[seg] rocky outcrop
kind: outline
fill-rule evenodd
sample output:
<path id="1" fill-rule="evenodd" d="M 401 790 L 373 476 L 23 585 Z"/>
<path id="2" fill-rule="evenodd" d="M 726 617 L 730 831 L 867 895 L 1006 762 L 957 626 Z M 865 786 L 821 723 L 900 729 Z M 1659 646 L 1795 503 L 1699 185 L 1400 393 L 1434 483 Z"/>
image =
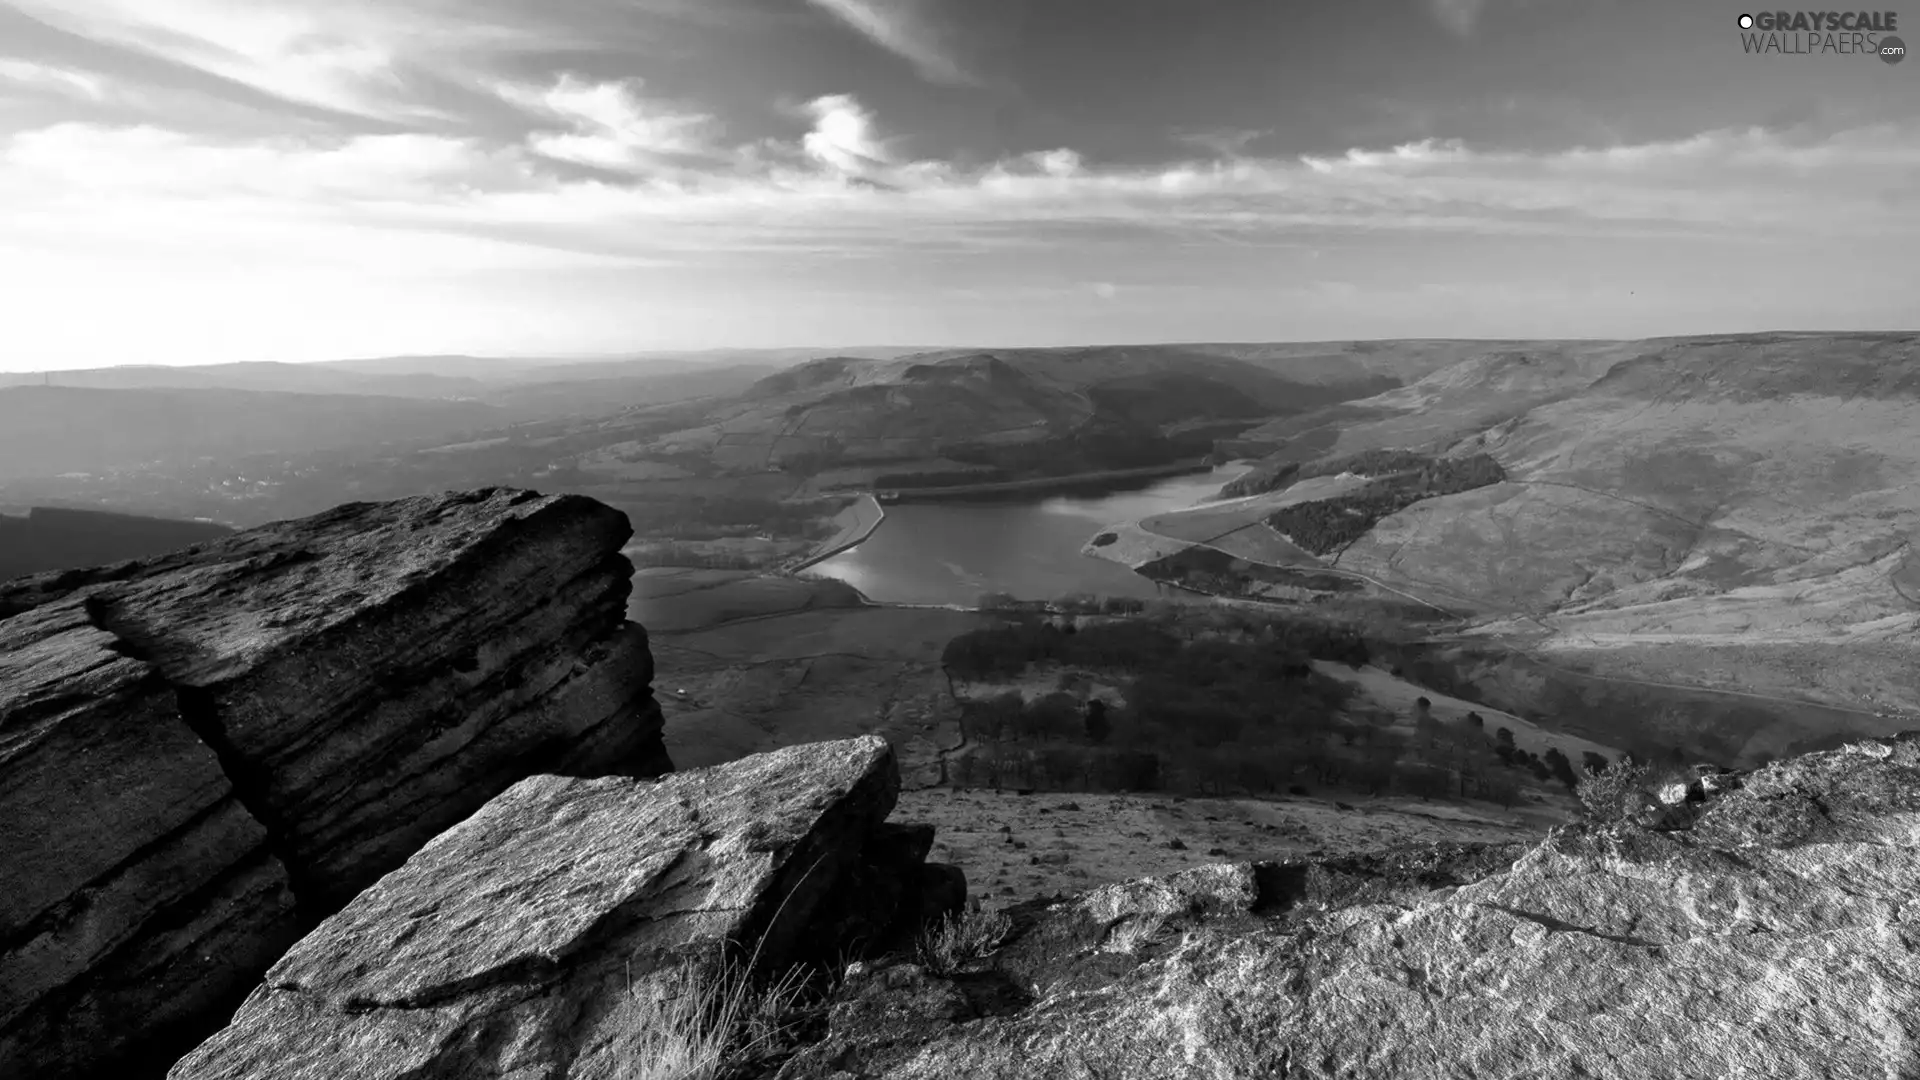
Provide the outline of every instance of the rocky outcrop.
<path id="1" fill-rule="evenodd" d="M 785 1063 L 781 1080 L 806 1078 L 1279 1077 L 1912 1077 L 1920 1073 L 1920 740 L 1907 738 L 1795 759 L 1750 772 L 1712 796 L 1688 827 L 1587 829 L 1555 834 L 1533 848 L 1443 848 L 1333 864 L 1227 864 L 1016 909 L 1013 937 L 984 963 L 945 979 L 906 962 L 872 969 L 844 987 L 825 1038 Z"/>
<path id="2" fill-rule="evenodd" d="M 637 1004 L 669 984 L 683 958 L 732 945 L 762 970 L 899 945 L 927 914 L 920 899 L 872 888 L 875 881 L 910 882 L 925 878 L 926 830 L 884 824 L 900 788 L 898 764 L 885 741 L 871 737 L 801 746 L 653 780 L 535 777 L 519 783 L 431 843 L 309 935 L 276 963 L 227 1028 L 176 1065 L 171 1080 L 373 1080 L 432 1076 L 528 1080 L 625 1076 L 636 1070 L 644 1021 Z"/>
<path id="3" fill-rule="evenodd" d="M 116 652 L 112 635 L 97 628 L 75 606 L 59 605 L 0 622 L 0 881 L 0 1076 L 80 1075 L 109 1065 L 120 1047 L 187 1047 L 234 994 L 297 938 L 299 927 L 285 868 L 269 849 L 266 830 L 243 806 L 215 756 L 183 720 L 175 691 L 149 667 Z"/>
<path id="4" fill-rule="evenodd" d="M 349 504 L 315 517 L 273 524 L 158 558 L 24 579 L 0 586 L 0 880 L 0 1075 L 46 1077 L 151 1071 L 213 1030 L 272 960 L 308 928 L 516 781 L 537 773 L 652 776 L 667 771 L 644 631 L 624 619 L 632 566 L 618 553 L 631 532 L 623 514 L 586 498 L 492 489 L 379 504 Z"/>
<path id="5" fill-rule="evenodd" d="M 886 955 L 849 968 L 799 1045 L 723 1073 L 789 1080 L 1238 1077 L 1874 1077 L 1914 1077 L 1920 1021 L 1920 736 L 1805 756 L 1725 779 L 1686 820 L 1561 830 L 1532 845 L 1436 845 L 1319 862 L 1222 864 L 1013 907 L 1010 930 L 984 958 L 925 967 L 898 946 L 929 910 L 873 883 L 928 879 L 920 828 L 881 825 L 899 781 L 890 752 L 874 737 L 791 749 L 655 781 L 528 779 L 440 838 L 291 950 L 225 1030 L 178 1064 L 170 1080 L 445 1077 L 581 1080 L 640 1072 L 645 1014 L 632 1004 L 662 991 L 676 953 L 723 941 L 772 968 L 808 956 Z M 875 948 L 835 953 L 862 936 Z"/>

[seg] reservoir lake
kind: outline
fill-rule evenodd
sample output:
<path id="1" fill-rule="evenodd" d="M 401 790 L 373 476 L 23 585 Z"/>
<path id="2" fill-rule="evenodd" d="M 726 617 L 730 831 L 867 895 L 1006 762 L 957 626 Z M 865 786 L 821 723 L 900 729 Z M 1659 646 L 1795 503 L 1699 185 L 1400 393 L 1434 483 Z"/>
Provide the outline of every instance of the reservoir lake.
<path id="1" fill-rule="evenodd" d="M 1151 599 L 1171 592 L 1115 562 L 1080 554 L 1081 547 L 1104 527 L 1191 506 L 1216 496 L 1222 485 L 1246 471 L 1246 463 L 1234 463 L 1133 488 L 1094 495 L 1052 495 L 1000 502 L 947 501 L 886 504 L 884 521 L 873 535 L 857 547 L 814 565 L 807 572 L 845 581 L 876 602 L 972 606 L 985 592 L 1007 593 L 1021 599 L 1048 599 L 1077 592 Z"/>

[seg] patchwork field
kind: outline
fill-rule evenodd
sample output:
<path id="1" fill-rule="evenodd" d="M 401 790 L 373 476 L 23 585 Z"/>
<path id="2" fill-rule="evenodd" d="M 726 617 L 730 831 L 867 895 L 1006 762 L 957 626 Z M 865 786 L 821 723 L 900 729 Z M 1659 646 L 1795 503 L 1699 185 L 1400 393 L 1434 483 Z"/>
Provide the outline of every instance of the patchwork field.
<path id="1" fill-rule="evenodd" d="M 1546 729 L 1517 715 L 1421 686 L 1369 664 L 1356 670 L 1345 665 L 1313 660 L 1315 670 L 1353 686 L 1360 691 L 1362 707 L 1372 707 L 1396 719 L 1395 729 L 1406 735 L 1415 731 L 1411 720 L 1417 699 L 1424 697 L 1430 700 L 1432 715 L 1443 724 L 1458 728 L 1466 726 L 1466 713 L 1477 712 L 1483 717 L 1486 733 L 1505 726 L 1512 734 L 1516 749 L 1542 755 L 1554 747 L 1577 763 L 1589 751 L 1613 759 L 1619 757 L 1623 747 L 1599 742 L 1561 731 Z"/>

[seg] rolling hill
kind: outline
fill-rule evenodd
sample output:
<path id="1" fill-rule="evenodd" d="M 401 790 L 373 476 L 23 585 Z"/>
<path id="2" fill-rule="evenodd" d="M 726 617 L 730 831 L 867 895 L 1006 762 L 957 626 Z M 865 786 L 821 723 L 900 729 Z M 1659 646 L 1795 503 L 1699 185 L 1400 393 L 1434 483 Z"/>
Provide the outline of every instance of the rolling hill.
<path id="1" fill-rule="evenodd" d="M 410 371 L 391 372 L 346 370 L 328 365 L 272 362 L 246 362 L 193 366 L 134 365 L 40 373 L 0 373 L 0 387 L 33 386 L 111 390 L 157 389 L 240 390 L 286 393 L 341 394 L 425 398 L 463 398 L 476 396 L 486 385 L 474 378 Z"/>
<path id="2" fill-rule="evenodd" d="M 1242 436 L 1274 443 L 1270 456 L 1215 504 L 1112 531 L 1117 539 L 1089 550 L 1151 571 L 1196 546 L 1239 559 L 1225 571 L 1263 580 L 1257 589 L 1297 598 L 1313 593 L 1312 574 L 1434 604 L 1461 618 L 1460 633 L 1443 653 L 1480 683 L 1478 699 L 1522 708 L 1573 695 L 1595 708 L 1633 708 L 1637 693 L 1662 684 L 1741 697 L 1716 741 L 1729 758 L 1793 752 L 1835 726 L 1828 708 L 1844 710 L 1855 732 L 1920 724 L 1920 561 L 1911 548 L 1920 514 L 1920 335 L 1783 333 L 1572 344 L 1536 350 L 1513 345 L 1439 369 L 1404 387 L 1271 422 Z M 1377 495 L 1473 458 L 1497 464 L 1470 485 L 1434 486 L 1410 499 Z M 1331 546 L 1308 528 L 1314 521 L 1334 521 Z"/>
<path id="3" fill-rule="evenodd" d="M 572 416 L 598 416 L 643 406 L 674 403 L 691 399 L 733 395 L 745 390 L 774 369 L 757 365 L 689 365 L 685 367 L 639 374 L 571 377 L 539 381 L 513 382 L 484 389 L 476 399 L 496 407 L 517 420 L 549 420 Z"/>
<path id="4" fill-rule="evenodd" d="M 696 424 L 655 436 L 641 450 L 704 456 L 724 471 L 780 469 L 827 475 L 827 483 L 871 483 L 878 465 L 902 474 L 958 476 L 985 471 L 1011 477 L 1163 464 L 1209 454 L 1217 438 L 1269 420 L 1399 385 L 1400 379 L 1357 363 L 1342 367 L 1326 362 L 1326 347 L 1300 361 L 1304 378 L 1289 377 L 1284 358 L 1268 357 L 1258 363 L 1180 345 L 1033 349 L 944 350 L 891 359 L 840 356 L 817 359 L 770 374 L 732 400 L 720 401 Z"/>

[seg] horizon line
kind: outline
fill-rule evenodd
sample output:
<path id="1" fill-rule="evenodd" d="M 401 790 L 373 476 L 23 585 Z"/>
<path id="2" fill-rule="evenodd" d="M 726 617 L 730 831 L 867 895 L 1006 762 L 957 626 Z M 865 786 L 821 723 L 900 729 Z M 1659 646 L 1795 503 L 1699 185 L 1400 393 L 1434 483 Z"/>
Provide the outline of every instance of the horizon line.
<path id="1" fill-rule="evenodd" d="M 1417 335 L 1371 338 L 1165 339 L 1053 344 L 964 344 L 911 346 L 876 344 L 733 346 L 705 346 L 689 348 L 657 348 L 587 353 L 491 353 L 425 352 L 352 356 L 313 360 L 238 360 L 175 364 L 155 362 L 9 370 L 0 369 L 0 377 L 150 369 L 198 369 L 261 365 L 300 366 L 436 359 L 514 362 L 557 365 L 572 363 L 661 360 L 717 353 L 819 352 L 821 360 L 855 350 L 903 350 L 901 358 L 922 353 L 949 351 L 1054 351 L 1080 349 L 1214 347 L 1335 344 L 1382 344 L 1403 342 L 1494 343 L 1543 342 L 1593 343 L 1676 340 L 1727 336 L 1920 334 L 1920 328 L 1828 328 L 1810 329 L 1767 328 L 1637 336 L 1498 337 Z"/>

